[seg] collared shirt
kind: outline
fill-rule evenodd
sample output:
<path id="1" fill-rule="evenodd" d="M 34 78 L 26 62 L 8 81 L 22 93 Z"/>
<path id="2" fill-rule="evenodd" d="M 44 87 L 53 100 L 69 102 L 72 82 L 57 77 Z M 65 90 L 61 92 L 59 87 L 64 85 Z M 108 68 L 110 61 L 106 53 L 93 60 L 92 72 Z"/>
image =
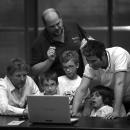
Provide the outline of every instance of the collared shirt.
<path id="1" fill-rule="evenodd" d="M 27 76 L 25 86 L 24 84 L 23 88 L 20 88 L 19 90 L 14 87 L 10 80 L 6 75 L 5 78 L 1 78 L 0 81 L 0 114 L 5 115 L 19 115 L 23 114 L 24 108 L 27 98 L 28 95 L 40 95 L 40 92 L 37 86 L 31 77 Z"/>

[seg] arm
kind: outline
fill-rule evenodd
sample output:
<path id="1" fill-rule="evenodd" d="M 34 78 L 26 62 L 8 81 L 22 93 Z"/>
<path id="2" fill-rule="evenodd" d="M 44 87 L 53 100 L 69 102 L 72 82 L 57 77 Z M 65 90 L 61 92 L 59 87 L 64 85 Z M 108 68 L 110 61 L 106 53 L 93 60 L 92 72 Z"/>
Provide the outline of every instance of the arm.
<path id="1" fill-rule="evenodd" d="M 2 85 L 0 85 L 0 114 L 5 115 L 19 115 L 17 114 L 22 115 L 24 110 L 23 108 L 19 108 L 15 106 L 9 104 L 8 96 L 9 98 L 6 88 Z"/>
<path id="2" fill-rule="evenodd" d="M 54 61 L 56 57 L 56 53 L 55 50 L 56 48 L 51 46 L 50 47 L 47 52 L 47 57 L 49 58 L 44 61 L 39 63 L 38 63 L 34 65 L 33 65 L 32 69 L 34 74 L 36 75 L 40 73 L 41 71 L 44 72 L 45 72 L 50 68 Z"/>
<path id="3" fill-rule="evenodd" d="M 78 114 L 78 113 L 80 106 L 81 103 L 86 94 L 87 94 L 88 88 L 90 84 L 91 79 L 87 78 L 88 77 L 83 77 L 80 85 L 77 89 L 75 95 L 72 108 L 72 114 L 73 116 L 77 116 Z"/>
<path id="4" fill-rule="evenodd" d="M 114 94 L 115 100 L 114 101 L 113 112 L 112 113 L 107 115 L 106 117 L 107 119 L 111 119 L 122 116 L 120 114 L 120 113 L 122 102 L 123 95 L 124 91 L 123 93 L 124 89 L 126 76 L 126 72 L 117 72 L 115 75 L 115 79 Z"/>
<path id="5" fill-rule="evenodd" d="M 32 66 L 32 70 L 35 75 L 39 74 L 41 71 L 44 72 L 48 70 L 51 66 L 53 63 L 53 61 L 49 59 L 48 59 L 44 61 L 36 64 Z"/>
<path id="6" fill-rule="evenodd" d="M 115 75 L 115 84 L 114 91 L 115 97 L 114 108 L 114 112 L 116 112 L 119 116 L 120 112 L 121 106 L 122 105 L 123 91 L 125 85 L 126 73 L 127 72 L 117 72 Z"/>

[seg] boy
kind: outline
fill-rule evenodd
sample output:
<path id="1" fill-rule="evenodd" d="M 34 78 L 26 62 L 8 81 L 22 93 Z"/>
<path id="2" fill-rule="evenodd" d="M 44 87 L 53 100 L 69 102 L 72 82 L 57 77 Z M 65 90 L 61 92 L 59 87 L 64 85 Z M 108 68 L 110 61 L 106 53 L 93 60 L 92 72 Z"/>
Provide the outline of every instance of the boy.
<path id="1" fill-rule="evenodd" d="M 43 95 L 58 95 L 59 92 L 58 87 L 58 78 L 56 72 L 52 71 L 47 71 L 47 72 L 40 75 L 40 80 L 39 78 L 40 82 L 40 90 Z"/>
<path id="2" fill-rule="evenodd" d="M 78 87 L 79 86 L 81 81 L 81 77 L 77 74 L 77 70 L 79 66 L 79 56 L 77 52 L 72 50 L 66 50 L 68 51 L 64 51 L 60 58 L 60 61 L 62 65 L 64 71 L 66 75 L 65 75 L 58 77 L 59 85 L 59 89 L 60 95 L 64 95 L 69 97 L 69 102 L 70 106 L 72 105 L 74 94 L 75 96 L 75 92 Z"/>

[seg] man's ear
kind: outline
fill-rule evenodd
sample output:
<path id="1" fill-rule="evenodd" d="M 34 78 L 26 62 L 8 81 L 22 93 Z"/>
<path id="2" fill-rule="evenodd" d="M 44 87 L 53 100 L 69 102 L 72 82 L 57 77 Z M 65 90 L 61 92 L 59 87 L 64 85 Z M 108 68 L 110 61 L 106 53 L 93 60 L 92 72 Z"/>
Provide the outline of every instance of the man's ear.
<path id="1" fill-rule="evenodd" d="M 77 68 L 76 66 L 77 70 L 79 67 L 79 63 L 77 63 Z"/>

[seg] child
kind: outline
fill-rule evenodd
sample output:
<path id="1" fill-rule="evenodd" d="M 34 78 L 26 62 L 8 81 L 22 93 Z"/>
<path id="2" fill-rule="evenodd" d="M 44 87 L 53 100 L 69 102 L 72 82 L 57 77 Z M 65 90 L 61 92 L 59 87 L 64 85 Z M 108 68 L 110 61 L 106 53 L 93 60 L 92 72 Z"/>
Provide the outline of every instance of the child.
<path id="1" fill-rule="evenodd" d="M 60 61 L 62 65 L 63 69 L 65 73 L 65 75 L 58 77 L 59 85 L 59 89 L 60 95 L 64 95 L 69 97 L 69 102 L 70 106 L 71 106 L 73 102 L 73 98 L 75 94 L 76 89 L 77 89 L 80 84 L 81 80 L 81 78 L 78 74 L 77 76 L 77 70 L 79 66 L 79 56 L 77 52 L 72 50 L 66 50 L 68 51 L 64 51 L 61 56 L 60 59 Z"/>
<path id="2" fill-rule="evenodd" d="M 100 85 L 96 85 L 98 86 L 93 87 L 90 94 L 90 99 L 92 110 L 90 116 L 91 117 L 104 117 L 108 114 L 113 112 L 113 106 L 112 108 L 114 98 L 114 94 L 113 90 L 107 87 Z"/>
<path id="3" fill-rule="evenodd" d="M 40 86 L 40 90 L 43 95 L 58 95 L 59 92 L 58 87 L 58 78 L 56 72 L 52 71 L 47 71 L 47 72 L 42 74 L 39 76 Z"/>

